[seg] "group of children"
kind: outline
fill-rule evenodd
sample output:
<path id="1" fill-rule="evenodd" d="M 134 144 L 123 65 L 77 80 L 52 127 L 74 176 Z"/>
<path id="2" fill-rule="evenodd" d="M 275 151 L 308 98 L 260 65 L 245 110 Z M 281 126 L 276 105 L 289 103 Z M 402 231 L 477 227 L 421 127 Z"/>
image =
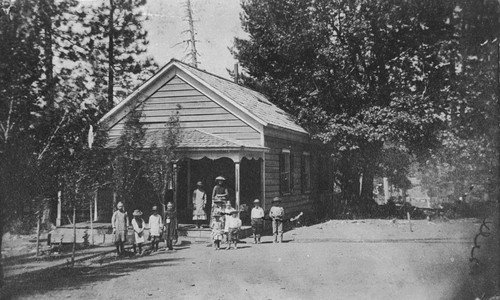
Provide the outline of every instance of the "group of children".
<path id="1" fill-rule="evenodd" d="M 168 203 L 165 213 L 165 220 L 159 215 L 157 206 L 153 206 L 151 215 L 148 222 L 150 233 L 148 239 L 151 243 L 151 252 L 157 252 L 162 235 L 164 234 L 164 238 L 168 249 L 173 251 L 173 241 L 178 239 L 177 230 L 177 219 L 176 212 L 172 203 Z M 128 219 L 124 210 L 123 205 L 121 202 L 117 205 L 118 209 L 113 216 L 112 223 L 115 236 L 115 243 L 117 247 L 118 256 L 124 253 L 123 244 L 126 240 L 126 233 L 119 233 L 124 228 L 128 228 Z M 145 241 L 144 230 L 146 229 L 146 225 L 141 216 L 143 214 L 139 209 L 135 209 L 133 213 L 133 218 L 131 222 L 134 232 L 134 240 L 133 247 L 134 253 L 141 255 L 144 254 L 142 246 Z M 119 231 L 115 229 L 117 228 L 121 229 Z M 124 213 L 123 218 L 120 216 Z"/>
<path id="2" fill-rule="evenodd" d="M 221 195 L 214 189 L 213 202 L 211 216 L 211 223 L 213 244 L 215 250 L 219 250 L 224 239 L 227 243 L 226 249 L 228 250 L 232 248 L 237 249 L 238 233 L 241 228 L 242 224 L 238 211 L 232 207 L 230 201 L 224 201 L 228 191 L 220 190 L 227 193 Z M 264 220 L 272 220 L 273 240 L 274 243 L 281 243 L 283 239 L 284 210 L 279 197 L 275 197 L 272 201 L 273 205 L 270 210 L 267 218 L 258 198 L 253 201 L 254 207 L 251 211 L 251 224 L 253 233 L 254 243 L 261 244 L 261 235 L 263 230 Z M 159 215 L 157 206 L 153 206 L 151 215 L 148 222 L 150 233 L 148 240 L 151 241 L 151 252 L 157 252 L 162 234 L 164 234 L 168 250 L 173 250 L 173 241 L 177 239 L 177 215 L 172 203 L 168 203 L 164 219 Z M 113 215 L 112 222 L 118 256 L 124 253 L 123 244 L 126 240 L 126 229 L 128 226 L 128 219 L 127 214 L 124 210 L 123 203 L 119 202 L 117 206 L 118 210 Z M 144 232 L 146 225 L 144 221 L 141 217 L 143 213 L 137 208 L 133 213 L 132 225 L 135 239 L 133 246 L 134 252 L 139 254 L 143 254 L 142 246 L 145 241 Z M 206 196 L 201 188 L 201 183 L 198 183 L 198 187 L 199 193 L 195 192 L 192 196 L 196 211 L 193 218 L 197 220 L 200 227 L 199 221 L 204 219 L 201 212 L 205 206 L 206 202 Z"/>
<path id="3" fill-rule="evenodd" d="M 213 244 L 215 250 L 219 250 L 222 239 L 226 238 L 227 245 L 226 249 L 230 250 L 233 243 L 235 249 L 237 249 L 238 235 L 242 223 L 238 215 L 238 211 L 231 207 L 230 201 L 227 201 L 225 209 L 222 209 L 221 205 L 222 201 L 216 198 L 213 202 L 214 206 L 212 212 L 212 219 L 211 223 Z M 273 205 L 270 210 L 269 214 L 269 218 L 272 222 L 273 236 L 273 243 L 281 243 L 283 240 L 284 209 L 281 205 L 281 200 L 279 197 L 275 197 L 272 201 Z M 251 223 L 255 245 L 261 243 L 261 238 L 265 217 L 264 211 L 260 204 L 260 199 L 254 199 L 254 207 L 251 212 Z"/>

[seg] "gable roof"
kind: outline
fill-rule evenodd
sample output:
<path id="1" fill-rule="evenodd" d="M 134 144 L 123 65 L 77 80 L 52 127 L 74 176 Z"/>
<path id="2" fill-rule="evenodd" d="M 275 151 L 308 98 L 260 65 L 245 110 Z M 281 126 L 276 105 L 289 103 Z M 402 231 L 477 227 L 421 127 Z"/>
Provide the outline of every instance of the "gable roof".
<path id="1" fill-rule="evenodd" d="M 99 123 L 103 123 L 121 110 L 129 105 L 143 93 L 141 91 L 146 89 L 156 81 L 161 79 L 162 75 L 166 73 L 173 68 L 178 68 L 195 80 L 206 86 L 240 109 L 251 118 L 265 126 L 278 127 L 307 135 L 307 131 L 297 124 L 290 115 L 272 103 L 262 94 L 250 89 L 218 76 L 196 68 L 174 59 L 173 59 L 163 67 L 159 71 L 136 90 L 102 117 Z"/>
<path id="2" fill-rule="evenodd" d="M 212 87 L 223 94 L 227 97 L 246 109 L 260 119 L 269 124 L 298 132 L 307 133 L 302 127 L 297 124 L 290 115 L 269 101 L 263 94 L 223 78 L 199 69 L 193 67 L 185 63 L 176 61 L 180 66 L 199 78 Z"/>

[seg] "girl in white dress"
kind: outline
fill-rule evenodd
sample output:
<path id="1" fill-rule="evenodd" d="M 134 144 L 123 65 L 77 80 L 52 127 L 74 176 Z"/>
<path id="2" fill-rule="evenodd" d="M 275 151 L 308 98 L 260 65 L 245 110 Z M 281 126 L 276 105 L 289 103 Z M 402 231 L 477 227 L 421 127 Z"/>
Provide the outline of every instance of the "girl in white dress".
<path id="1" fill-rule="evenodd" d="M 144 220 L 140 217 L 142 216 L 142 212 L 140 210 L 136 209 L 133 213 L 133 217 L 132 224 L 134 232 L 134 236 L 135 238 L 133 248 L 134 248 L 134 252 L 139 254 L 140 256 L 142 253 L 142 245 L 144 242 L 144 231 L 145 225 Z M 139 252 L 137 252 L 136 245 L 138 248 Z"/>

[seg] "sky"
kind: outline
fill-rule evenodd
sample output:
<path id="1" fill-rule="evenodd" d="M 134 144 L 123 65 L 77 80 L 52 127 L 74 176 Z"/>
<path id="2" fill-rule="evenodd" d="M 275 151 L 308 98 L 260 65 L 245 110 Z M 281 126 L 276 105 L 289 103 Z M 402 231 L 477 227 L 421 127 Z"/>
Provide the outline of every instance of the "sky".
<path id="1" fill-rule="evenodd" d="M 197 45 L 199 68 L 229 79 L 226 69 L 233 69 L 236 62 L 227 47 L 232 47 L 234 38 L 238 37 L 242 38 L 246 36 L 242 29 L 239 17 L 241 11 L 240 0 L 191 0 L 195 22 L 194 26 L 197 33 Z M 148 20 L 144 27 L 148 30 L 150 43 L 148 51 L 156 60 L 161 67 L 173 58 L 189 62 L 190 58 L 186 56 L 189 51 L 183 41 L 189 38 L 189 33 L 181 33 L 189 28 L 186 18 L 186 0 L 148 0 L 145 9 Z"/>

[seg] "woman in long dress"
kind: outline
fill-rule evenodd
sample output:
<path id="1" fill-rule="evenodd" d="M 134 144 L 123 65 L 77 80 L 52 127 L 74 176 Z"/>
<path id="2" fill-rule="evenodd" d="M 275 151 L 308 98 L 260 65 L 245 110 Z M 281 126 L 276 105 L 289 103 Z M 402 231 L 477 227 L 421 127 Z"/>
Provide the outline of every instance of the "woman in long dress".
<path id="1" fill-rule="evenodd" d="M 214 215 L 216 207 L 221 208 L 223 207 L 219 204 L 221 203 L 225 203 L 226 200 L 228 196 L 228 190 L 224 185 L 225 178 L 221 176 L 218 176 L 215 180 L 217 184 L 214 186 L 212 196 L 212 204 L 211 219 L 211 223 L 212 223 L 214 219 Z M 222 221 L 224 224 L 224 217 L 222 217 Z M 223 212 L 222 209 L 221 212 Z"/>
<path id="2" fill-rule="evenodd" d="M 201 221 L 203 221 L 207 220 L 207 217 L 205 212 L 206 200 L 206 194 L 203 188 L 203 184 L 200 180 L 197 184 L 197 188 L 194 191 L 192 196 L 193 206 L 193 221 L 196 221 L 197 228 L 201 228 Z"/>

